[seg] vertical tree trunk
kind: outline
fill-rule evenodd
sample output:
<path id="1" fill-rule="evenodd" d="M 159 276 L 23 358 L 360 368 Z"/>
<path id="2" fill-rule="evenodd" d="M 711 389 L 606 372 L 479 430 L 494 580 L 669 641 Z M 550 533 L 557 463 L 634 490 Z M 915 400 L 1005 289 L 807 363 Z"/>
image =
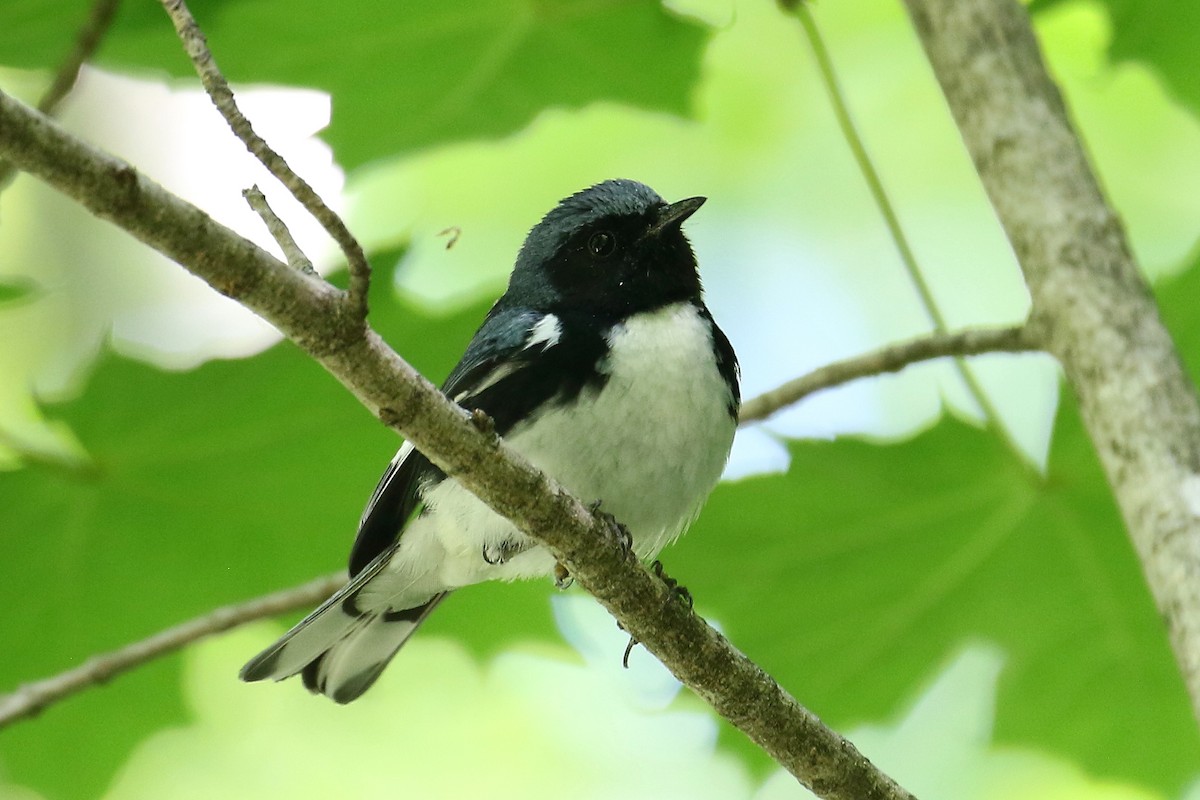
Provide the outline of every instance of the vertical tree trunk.
<path id="1" fill-rule="evenodd" d="M 1026 12 L 1015 0 L 904 0 L 978 172 L 1022 268 L 1032 297 L 1031 323 L 1048 351 L 1058 358 L 1080 402 L 1083 419 L 1111 485 L 1165 624 L 1196 713 L 1200 718 L 1200 405 L 1146 284 L 1131 255 L 1121 223 L 1105 199 L 1072 126 L 1063 99 L 1046 70 Z"/>

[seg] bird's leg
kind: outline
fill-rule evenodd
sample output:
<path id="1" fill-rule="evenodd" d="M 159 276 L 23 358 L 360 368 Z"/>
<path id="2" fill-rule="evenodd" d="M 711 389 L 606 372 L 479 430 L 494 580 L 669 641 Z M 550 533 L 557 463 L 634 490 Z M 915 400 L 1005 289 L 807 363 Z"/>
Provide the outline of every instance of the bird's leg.
<path id="1" fill-rule="evenodd" d="M 637 638 L 631 635 L 628 643 L 625 649 L 622 660 L 622 664 L 625 669 L 629 669 L 629 659 L 633 648 L 640 642 Z"/>
<path id="2" fill-rule="evenodd" d="M 485 543 L 482 547 L 482 557 L 485 562 L 490 565 L 501 565 L 506 559 L 502 548 L 496 545 L 490 545 Z"/>

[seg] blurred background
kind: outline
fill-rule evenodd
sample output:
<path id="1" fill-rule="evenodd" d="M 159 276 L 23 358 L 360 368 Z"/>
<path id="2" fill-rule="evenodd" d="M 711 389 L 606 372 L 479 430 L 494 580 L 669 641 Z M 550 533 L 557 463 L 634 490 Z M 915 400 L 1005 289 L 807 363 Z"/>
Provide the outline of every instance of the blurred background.
<path id="1" fill-rule="evenodd" d="M 1029 306 L 1021 277 L 899 2 L 882 0 L 812 6 L 847 104 L 918 261 L 907 269 L 835 115 L 807 33 L 794 17 L 753 0 L 606 3 L 517 0 L 384 7 L 366 0 L 199 0 L 190 5 L 254 127 L 344 216 L 374 264 L 371 324 L 415 367 L 440 382 L 503 286 L 525 232 L 562 197 L 607 177 L 637 178 L 670 200 L 704 194 L 710 201 L 688 224 L 712 311 L 739 352 L 746 398 L 831 361 L 934 330 L 1020 323 Z M 946 359 L 822 393 L 739 433 L 725 480 L 688 536 L 662 556 L 708 618 L 797 697 L 921 798 L 1200 798 L 1200 738 L 1161 625 L 1068 392 L 1048 356 L 978 356 L 965 369 Z M 157 254 L 25 175 L 0 192 L 0 675 L 0 694 L 214 608 L 305 581 L 343 566 L 360 510 L 398 442 L 337 384 L 263 322 Z M 525 584 L 472 587 L 444 604 L 363 702 L 337 708 L 294 685 L 240 684 L 237 667 L 299 616 L 257 624 L 188 648 L 0 731 L 0 798 L 428 797 L 804 798 L 794 781 L 678 685 L 642 650 L 621 670 L 624 635 L 584 593 Z M 1042 49 L 1194 376 L 1200 354 L 1195 240 L 1200 229 L 1200 86 L 1193 37 L 1200 11 L 1184 1 L 1064 0 L 1030 6 Z M 126 2 L 58 116 L 69 131 L 123 158 L 262 247 L 278 250 L 240 192 L 258 183 L 321 271 L 344 283 L 339 253 L 233 137 L 205 97 L 159 4 Z M 8 0 L 0 10 L 0 90 L 36 103 L 90 12 L 85 0 Z"/>

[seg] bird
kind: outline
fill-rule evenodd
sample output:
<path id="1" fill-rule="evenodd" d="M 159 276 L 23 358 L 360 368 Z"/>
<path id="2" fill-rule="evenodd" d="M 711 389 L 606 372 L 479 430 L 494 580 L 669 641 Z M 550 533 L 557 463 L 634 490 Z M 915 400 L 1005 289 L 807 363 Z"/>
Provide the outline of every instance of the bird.
<path id="1" fill-rule="evenodd" d="M 612 178 L 564 198 L 531 229 L 517 255 L 506 291 L 494 304 L 441 389 L 467 411 L 486 413 L 509 446 L 588 504 L 595 504 L 623 526 L 635 555 L 648 561 L 689 526 L 722 474 L 732 446 L 741 401 L 736 353 L 705 304 L 695 254 L 681 227 L 707 199 L 695 196 L 669 204 L 642 182 Z M 483 581 L 555 577 L 561 585 L 570 581 L 551 553 L 481 502 L 406 441 L 386 469 L 363 512 L 349 558 L 349 582 L 241 670 L 242 681 L 281 680 L 299 674 L 309 690 L 345 704 L 364 694 L 426 617 L 454 590 Z"/>

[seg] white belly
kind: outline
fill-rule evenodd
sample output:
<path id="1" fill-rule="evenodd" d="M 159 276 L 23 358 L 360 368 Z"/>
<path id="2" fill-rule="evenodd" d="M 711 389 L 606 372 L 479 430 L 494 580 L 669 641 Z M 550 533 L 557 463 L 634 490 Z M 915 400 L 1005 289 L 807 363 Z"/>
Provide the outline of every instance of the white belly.
<path id="1" fill-rule="evenodd" d="M 512 447 L 587 503 L 597 501 L 631 531 L 638 556 L 651 558 L 692 521 L 723 471 L 736 426 L 729 412 L 730 394 L 715 362 L 708 326 L 689 303 L 680 303 L 614 328 L 609 337 L 611 353 L 603 368 L 609 377 L 601 391 L 585 389 L 570 410 L 555 408 L 543 413 L 534 425 L 517 425 L 505 439 Z M 389 568 L 393 593 L 399 581 L 417 594 L 493 579 L 511 579 L 550 575 L 555 561 L 541 546 L 516 554 L 503 564 L 490 565 L 483 559 L 483 548 L 520 536 L 513 526 L 452 480 L 446 480 L 425 495 L 429 513 L 413 522 L 402 536 L 400 553 Z"/>

